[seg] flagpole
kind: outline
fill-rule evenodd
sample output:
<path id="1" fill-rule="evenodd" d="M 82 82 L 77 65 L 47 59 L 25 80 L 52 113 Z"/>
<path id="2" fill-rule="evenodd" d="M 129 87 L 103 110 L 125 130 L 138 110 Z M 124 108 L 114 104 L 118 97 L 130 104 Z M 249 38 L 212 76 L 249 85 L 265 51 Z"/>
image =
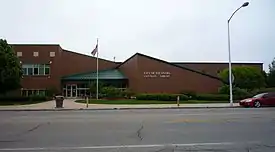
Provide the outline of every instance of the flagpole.
<path id="1" fill-rule="evenodd" d="M 98 89 L 98 76 L 99 78 L 98 73 L 98 52 L 99 54 L 98 48 L 97 49 L 97 62 L 96 60 L 97 64 L 97 81 L 96 79 L 97 83 L 96 87 L 97 85 L 97 91 L 96 98 L 98 101 L 98 92 L 99 94 Z M 98 37 L 97 39 L 97 47 L 98 47 Z"/>

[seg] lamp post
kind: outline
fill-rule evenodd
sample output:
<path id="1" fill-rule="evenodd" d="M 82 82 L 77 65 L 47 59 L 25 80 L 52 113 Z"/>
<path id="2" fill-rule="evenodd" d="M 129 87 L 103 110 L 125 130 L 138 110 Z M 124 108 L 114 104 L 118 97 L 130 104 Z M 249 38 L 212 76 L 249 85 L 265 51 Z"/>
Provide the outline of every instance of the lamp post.
<path id="1" fill-rule="evenodd" d="M 237 9 L 236 9 L 228 20 L 228 45 L 229 61 L 229 78 L 230 94 L 230 106 L 233 106 L 233 93 L 232 89 L 233 91 L 232 86 L 232 72 L 231 61 L 231 57 L 230 42 L 230 29 L 229 25 L 230 21 L 236 12 L 242 8 L 243 7 L 245 7 L 249 5 L 249 2 L 245 2 L 244 4 Z"/>

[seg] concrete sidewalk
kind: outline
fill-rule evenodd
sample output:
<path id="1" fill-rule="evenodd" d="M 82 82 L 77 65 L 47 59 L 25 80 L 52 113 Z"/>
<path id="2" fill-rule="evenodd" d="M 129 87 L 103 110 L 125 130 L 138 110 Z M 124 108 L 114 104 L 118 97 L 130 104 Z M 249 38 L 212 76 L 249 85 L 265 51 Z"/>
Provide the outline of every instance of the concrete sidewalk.
<path id="1" fill-rule="evenodd" d="M 102 110 L 123 109 L 163 109 L 184 108 L 233 108 L 229 106 L 229 103 L 207 104 L 180 104 L 179 108 L 176 104 L 156 104 L 136 105 L 120 105 L 100 104 L 89 104 L 87 109 L 86 104 L 79 103 L 73 102 L 78 99 L 65 99 L 64 101 L 63 108 L 59 108 L 59 109 L 55 108 L 55 101 L 51 101 L 35 104 L 28 105 L 8 106 L 0 106 L 0 111 L 44 111 L 65 110 Z M 234 103 L 233 109 L 234 108 L 239 107 L 238 103 Z"/>

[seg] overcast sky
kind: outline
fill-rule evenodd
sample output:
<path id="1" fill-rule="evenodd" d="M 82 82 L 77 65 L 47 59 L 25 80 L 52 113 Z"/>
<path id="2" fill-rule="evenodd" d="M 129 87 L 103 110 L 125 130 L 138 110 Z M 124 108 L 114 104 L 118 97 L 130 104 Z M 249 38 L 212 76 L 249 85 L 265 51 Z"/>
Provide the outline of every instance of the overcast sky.
<path id="1" fill-rule="evenodd" d="M 89 54 L 95 46 L 96 38 L 99 37 L 99 57 L 112 60 L 115 55 L 117 61 L 122 61 L 128 58 L 132 55 L 137 52 L 172 62 L 189 61 L 228 61 L 227 24 L 228 19 L 234 11 L 246 1 L 242 0 L 0 0 L 1 7 L 0 38 L 7 39 L 9 43 L 34 43 L 42 44 L 47 43 L 60 44 L 62 48 L 81 53 Z M 275 0 L 249 0 L 249 6 L 238 11 L 230 22 L 232 61 L 251 62 L 255 61 L 265 63 L 265 69 L 275 56 Z"/>

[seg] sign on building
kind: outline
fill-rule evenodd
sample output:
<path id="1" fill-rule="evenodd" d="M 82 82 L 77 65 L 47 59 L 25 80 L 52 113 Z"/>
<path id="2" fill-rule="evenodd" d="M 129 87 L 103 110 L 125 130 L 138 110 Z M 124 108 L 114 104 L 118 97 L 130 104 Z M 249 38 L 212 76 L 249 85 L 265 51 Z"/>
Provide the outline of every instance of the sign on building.
<path id="1" fill-rule="evenodd" d="M 143 75 L 145 78 L 167 78 L 171 76 L 171 73 L 169 72 L 164 72 L 156 71 L 153 71 L 149 72 L 144 72 Z"/>

